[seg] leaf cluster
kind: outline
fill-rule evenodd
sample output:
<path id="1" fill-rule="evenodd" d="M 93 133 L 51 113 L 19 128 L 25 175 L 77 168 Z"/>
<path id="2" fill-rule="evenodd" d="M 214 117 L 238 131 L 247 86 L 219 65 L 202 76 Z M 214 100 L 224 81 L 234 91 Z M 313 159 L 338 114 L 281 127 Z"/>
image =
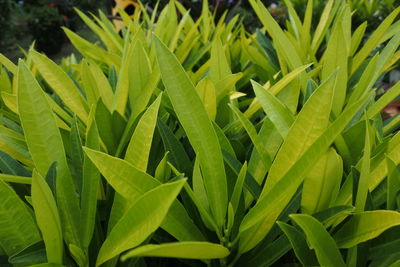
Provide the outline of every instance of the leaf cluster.
<path id="1" fill-rule="evenodd" d="M 205 0 L 201 15 L 196 21 L 178 1 L 172 1 L 161 10 L 158 18 L 141 8 L 131 17 L 120 10 L 122 21 L 113 23 L 103 13 L 87 15 L 77 10 L 78 15 L 99 38 L 99 42 L 91 43 L 65 27 L 64 32 L 83 57 L 78 61 L 73 54 L 58 65 L 44 55 L 30 49 L 17 65 L 1 56 L 0 194 L 0 263 L 22 266 L 150 266 L 163 261 L 173 265 L 246 266 L 269 266 L 275 264 L 314 266 L 396 266 L 400 258 L 397 248 L 400 219 L 399 176 L 400 152 L 399 116 L 384 122 L 379 112 L 400 95 L 400 82 L 379 98 L 375 97 L 375 83 L 399 60 L 400 26 L 396 21 L 400 8 L 394 10 L 363 43 L 366 25 L 362 24 L 352 31 L 352 7 L 341 1 L 329 0 L 320 19 L 313 16 L 313 1 L 309 0 L 304 17 L 300 18 L 290 1 L 285 1 L 290 15 L 286 30 L 280 27 L 260 0 L 249 0 L 263 27 L 254 33 L 246 32 L 238 16 L 225 23 L 224 15 L 217 23 Z M 310 29 L 314 19 L 318 20 L 316 31 Z"/>

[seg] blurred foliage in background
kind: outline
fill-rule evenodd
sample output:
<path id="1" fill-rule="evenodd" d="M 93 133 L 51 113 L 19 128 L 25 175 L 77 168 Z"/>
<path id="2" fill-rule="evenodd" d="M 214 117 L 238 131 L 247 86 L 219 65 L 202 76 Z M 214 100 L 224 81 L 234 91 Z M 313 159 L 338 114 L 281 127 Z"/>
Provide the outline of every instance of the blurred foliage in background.
<path id="1" fill-rule="evenodd" d="M 99 8 L 107 14 L 111 14 L 111 8 L 116 5 L 114 0 L 85 0 L 81 1 L 73 0 L 0 0 L 0 51 L 15 60 L 21 55 L 20 47 L 27 49 L 35 39 L 37 50 L 42 51 L 51 56 L 59 53 L 66 39 L 60 27 L 64 26 L 77 30 L 83 26 L 73 10 L 73 6 L 85 11 L 91 11 L 95 13 Z M 400 2 L 396 0 L 347 0 L 353 10 L 357 10 L 353 18 L 354 29 L 364 21 L 368 22 L 367 30 L 376 28 L 381 22 Z M 214 0 L 209 2 L 211 8 L 217 15 L 217 20 L 226 13 L 226 21 L 239 14 L 247 30 L 253 31 L 261 26 L 258 21 L 247 0 Z M 279 24 L 284 25 L 289 18 L 284 4 L 286 0 L 265 0 L 264 3 Z M 201 10 L 202 0 L 183 0 L 179 1 L 187 8 L 191 9 L 191 13 L 194 18 L 199 17 Z M 290 0 L 300 16 L 304 15 L 307 4 L 307 0 Z M 314 1 L 313 14 L 317 16 L 321 15 L 327 0 Z M 142 0 L 144 5 L 154 7 L 158 2 L 162 8 L 169 0 Z"/>
<path id="2" fill-rule="evenodd" d="M 60 51 L 62 45 L 66 40 L 65 36 L 61 28 L 63 26 L 74 29 L 79 28 L 79 21 L 72 7 L 77 7 L 86 11 L 95 11 L 98 9 L 106 10 L 109 5 L 109 0 L 102 0 L 98 1 L 88 0 L 81 1 L 73 0 L 0 0 L 0 51 L 14 59 L 14 54 L 18 55 L 19 47 L 26 49 L 34 41 L 37 49 L 46 53 L 46 54 L 53 55 Z"/>
<path id="3" fill-rule="evenodd" d="M 0 0 L 0 39 L 2 39 L 6 37 L 4 34 L 9 32 L 9 25 L 10 12 L 12 8 L 12 2 L 9 0 Z"/>

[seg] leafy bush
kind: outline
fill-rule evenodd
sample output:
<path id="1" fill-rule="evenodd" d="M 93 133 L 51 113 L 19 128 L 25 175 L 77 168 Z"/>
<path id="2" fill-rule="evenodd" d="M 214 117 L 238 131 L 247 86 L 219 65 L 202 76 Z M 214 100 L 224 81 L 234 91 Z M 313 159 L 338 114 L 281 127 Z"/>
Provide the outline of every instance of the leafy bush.
<path id="1" fill-rule="evenodd" d="M 397 251 L 400 221 L 399 180 L 400 149 L 399 117 L 383 122 L 379 112 L 400 94 L 400 82 L 379 98 L 375 97 L 375 83 L 399 60 L 400 26 L 395 22 L 400 9 L 394 10 L 364 43 L 365 23 L 353 31 L 350 6 L 341 1 L 328 1 L 315 31 L 311 30 L 313 5 L 311 0 L 302 21 L 288 1 L 289 22 L 283 31 L 260 0 L 250 0 L 251 5 L 264 27 L 254 34 L 246 32 L 236 16 L 226 23 L 223 16 L 216 24 L 205 0 L 200 18 L 195 21 L 180 3 L 172 0 L 157 17 L 138 10 L 131 19 L 121 11 L 123 22 L 121 35 L 103 13 L 93 20 L 78 10 L 79 16 L 99 38 L 101 44 L 90 43 L 65 27 L 64 32 L 83 57 L 79 62 L 73 54 L 59 65 L 32 49 L 16 66 L 0 54 L 3 67 L 0 77 L 2 89 L 0 203 L 0 263 L 21 266 L 109 266 L 161 265 L 260 266 L 280 265 L 331 266 L 359 265 L 388 266 L 400 260 Z"/>

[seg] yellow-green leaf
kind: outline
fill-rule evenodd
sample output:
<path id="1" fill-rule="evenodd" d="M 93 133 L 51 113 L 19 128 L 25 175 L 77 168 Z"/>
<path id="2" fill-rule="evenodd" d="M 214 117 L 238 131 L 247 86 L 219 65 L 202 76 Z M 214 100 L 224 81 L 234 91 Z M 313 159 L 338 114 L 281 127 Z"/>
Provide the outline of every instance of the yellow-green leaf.
<path id="1" fill-rule="evenodd" d="M 151 190 L 146 193 L 132 205 L 111 231 L 104 242 L 97 258 L 96 266 L 99 266 L 106 261 L 111 259 L 124 251 L 135 247 L 141 243 L 160 226 L 170 207 L 186 181 L 186 179 L 170 183 L 161 185 Z"/>
<path id="2" fill-rule="evenodd" d="M 123 261 L 130 258 L 135 257 L 169 257 L 173 258 L 196 259 L 215 259 L 227 257 L 229 254 L 229 250 L 220 244 L 216 244 L 207 242 L 178 242 L 174 243 L 168 243 L 156 245 L 152 244 L 142 246 L 127 252 L 121 257 Z"/>

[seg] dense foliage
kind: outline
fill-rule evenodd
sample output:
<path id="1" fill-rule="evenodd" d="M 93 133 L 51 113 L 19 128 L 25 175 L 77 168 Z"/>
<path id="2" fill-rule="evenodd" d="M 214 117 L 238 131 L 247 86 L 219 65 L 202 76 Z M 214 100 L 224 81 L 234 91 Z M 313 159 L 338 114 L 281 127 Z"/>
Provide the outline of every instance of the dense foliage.
<path id="1" fill-rule="evenodd" d="M 254 33 L 247 32 L 238 15 L 225 23 L 226 12 L 216 22 L 207 2 L 203 2 L 201 15 L 196 20 L 178 1 L 171 1 L 156 16 L 145 8 L 137 9 L 132 17 L 121 11 L 122 22 L 115 26 L 103 13 L 90 17 L 77 9 L 78 15 L 99 38 L 99 43 L 91 43 L 67 28 L 62 29 L 82 56 L 79 61 L 73 54 L 58 65 L 44 55 L 32 49 L 16 65 L 0 54 L 1 69 L 0 166 L 0 266 L 242 266 L 300 265 L 309 266 L 396 266 L 400 261 L 398 250 L 400 227 L 400 132 L 400 115 L 383 122 L 380 111 L 400 95 L 400 81 L 380 97 L 376 97 L 378 81 L 399 62 L 400 26 L 398 19 L 400 8 L 394 10 L 366 37 L 366 23 L 352 29 L 352 8 L 343 1 L 328 0 L 320 17 L 313 15 L 313 0 L 308 1 L 303 17 L 298 15 L 290 1 L 285 1 L 290 19 L 283 30 L 260 0 L 249 0 L 263 27 Z"/>

